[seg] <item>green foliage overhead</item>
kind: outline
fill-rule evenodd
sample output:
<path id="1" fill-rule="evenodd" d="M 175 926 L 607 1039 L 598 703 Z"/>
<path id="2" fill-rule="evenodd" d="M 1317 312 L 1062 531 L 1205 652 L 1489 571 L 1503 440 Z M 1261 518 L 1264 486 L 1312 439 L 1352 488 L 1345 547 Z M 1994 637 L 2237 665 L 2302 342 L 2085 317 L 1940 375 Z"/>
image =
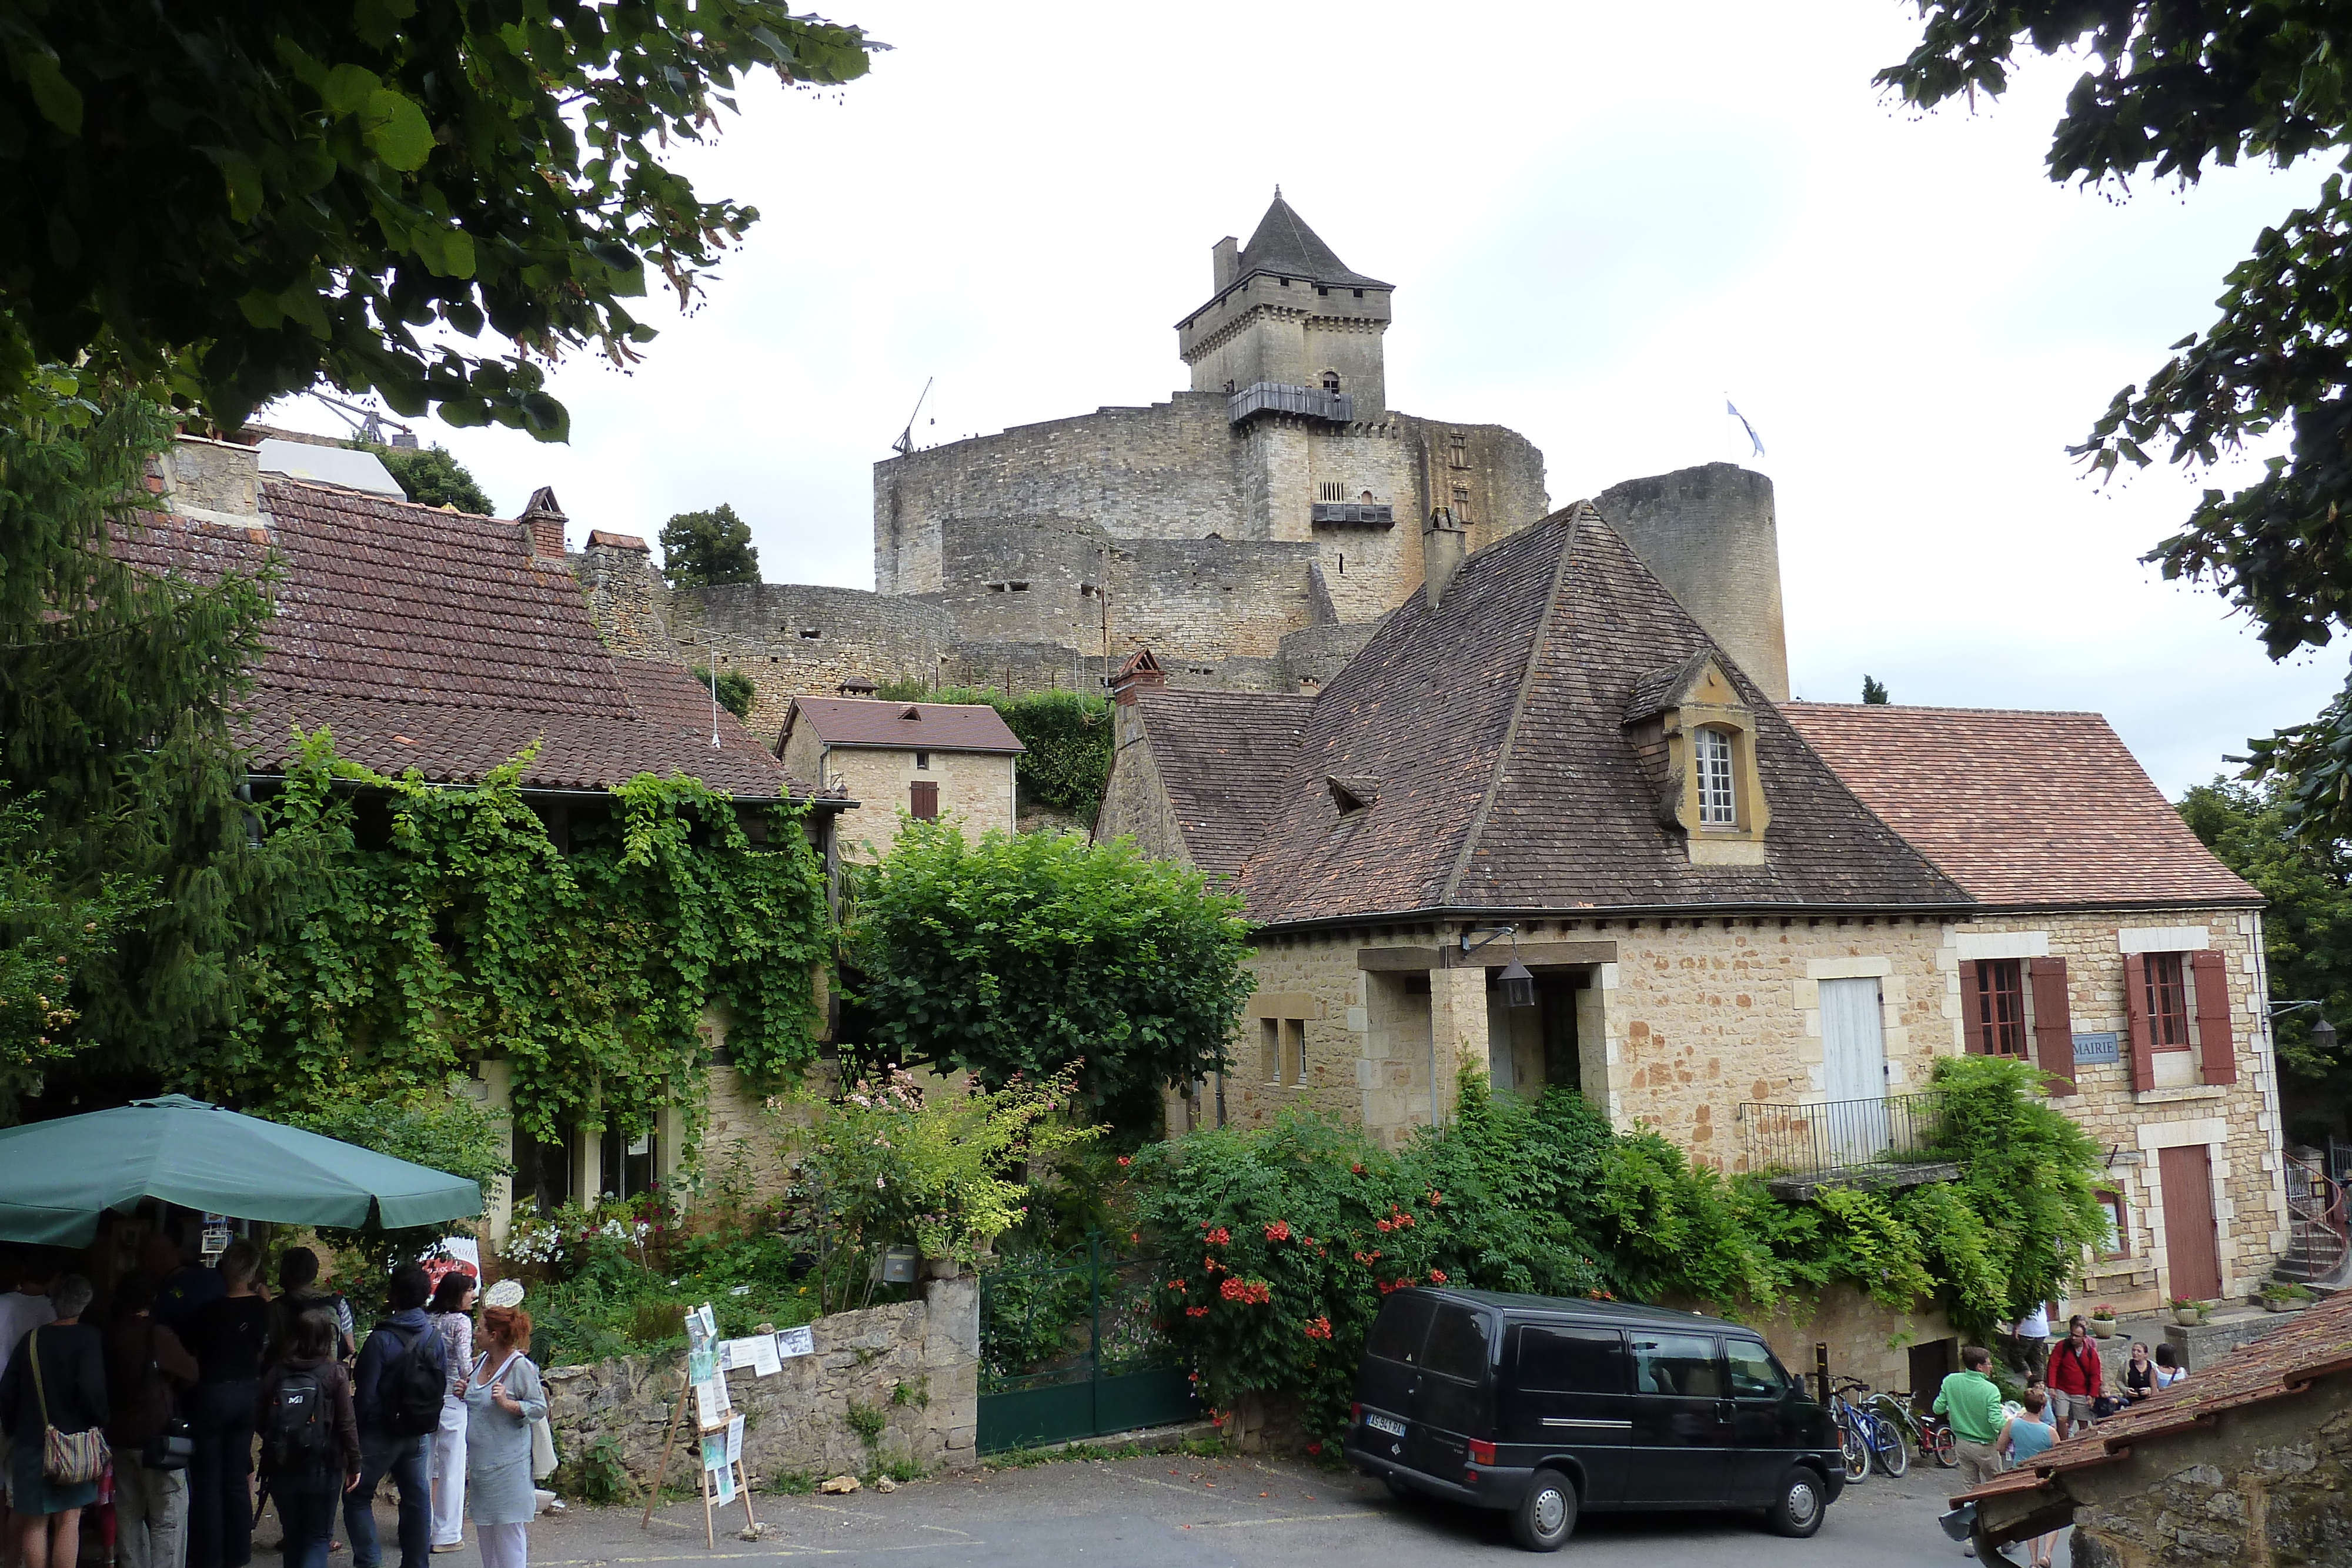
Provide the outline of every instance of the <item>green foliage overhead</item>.
<path id="1" fill-rule="evenodd" d="M 712 510 L 676 514 L 667 520 L 658 537 L 664 560 L 663 572 L 674 589 L 739 583 L 758 583 L 761 580 L 757 549 L 751 543 L 749 527 L 727 503 Z"/>
<path id="2" fill-rule="evenodd" d="M 764 75 L 801 85 L 848 82 L 868 66 L 862 35 L 765 0 L 360 0 L 353 5 L 288 0 L 169 6 L 0 0 L 0 404 L 13 401 L 41 362 L 76 363 L 85 352 L 140 381 L 161 379 L 228 428 L 271 398 L 326 381 L 416 415 L 434 404 L 454 424 L 497 422 L 562 440 L 568 416 L 541 384 L 545 361 L 584 347 L 626 365 L 653 334 L 627 308 L 656 273 L 688 304 L 704 274 L 758 217 L 752 208 L 703 198 L 678 170 L 684 143 L 709 143 L 740 82 Z M 486 329 L 509 345 L 502 358 L 474 345 Z"/>
<path id="3" fill-rule="evenodd" d="M 2312 1043 L 2311 1025 L 2323 1012 L 2340 1030 L 2352 1024 L 2352 852 L 2337 840 L 2315 842 L 2295 833 L 2278 780 L 2251 785 L 2219 779 L 2187 790 L 2178 808 L 2189 827 L 2228 867 L 2254 886 L 2267 901 L 2263 925 L 2271 995 L 2283 999 L 2317 999 L 2322 1009 L 2286 1010 L 2273 1020 L 2280 1061 L 2318 1094 L 2311 1107 L 2324 1122 L 2333 1123 L 2352 1102 L 2352 1063 L 2343 1045 L 2323 1053 Z"/>
<path id="4" fill-rule="evenodd" d="M 457 457 L 438 444 L 424 448 L 372 447 L 410 501 L 431 507 L 455 506 L 460 511 L 487 517 L 495 515 L 494 503 Z"/>
<path id="5" fill-rule="evenodd" d="M 0 411 L 0 807 L 9 813 L 8 967 L 62 966 L 72 1000 L 44 984 L 48 1025 L 0 1042 L 0 1106 L 60 1066 L 133 1072 L 173 1071 L 236 1015 L 235 956 L 261 908 L 275 857 L 248 851 L 246 810 L 237 798 L 246 770 L 228 722 L 269 614 L 268 578 L 227 574 L 205 582 L 132 569 L 145 516 L 127 498 L 145 495 L 145 465 L 173 437 L 161 409 L 135 398 L 102 398 L 81 374 L 52 371 Z"/>
<path id="6" fill-rule="evenodd" d="M 488 1202 L 512 1167 L 506 1157 L 506 1116 L 476 1101 L 461 1079 L 396 1094 L 352 1093 L 277 1118 L 291 1125 L 478 1183 Z M 417 1256 L 433 1238 L 464 1228 L 463 1222 L 394 1231 L 329 1231 L 342 1245 L 357 1247 L 379 1265 L 373 1277 L 382 1278 L 393 1262 Z"/>
<path id="7" fill-rule="evenodd" d="M 1101 696 L 1065 691 L 1042 691 L 1012 696 L 993 688 L 929 687 L 917 678 L 884 683 L 876 695 L 885 700 L 992 706 L 1026 750 L 1016 760 L 1016 783 L 1024 800 L 1071 812 L 1092 821 L 1106 785 L 1114 746 L 1110 703 Z"/>
<path id="8" fill-rule="evenodd" d="M 1829 1284 L 1847 1284 L 1897 1310 L 1937 1299 L 1967 1334 L 1981 1335 L 2029 1301 L 2065 1293 L 2101 1224 L 2093 1186 L 2105 1164 L 2096 1145 L 2038 1095 L 2033 1069 L 1995 1058 L 1939 1061 L 1936 1082 L 1948 1106 L 1938 1153 L 1963 1165 L 1961 1179 L 1883 1194 L 1831 1188 L 1806 1204 L 1776 1199 L 1758 1176 L 1727 1178 L 1696 1166 L 1653 1131 L 1617 1134 L 1582 1098 L 1557 1089 L 1540 1102 L 1489 1093 L 1482 1077 L 1465 1079 L 1455 1120 L 1391 1153 L 1311 1114 L 1286 1113 L 1262 1132 L 1204 1131 L 1142 1148 L 1133 1158 L 1134 1194 L 1144 1226 L 1165 1260 L 1153 1317 L 1195 1360 L 1213 1406 L 1257 1392 L 1298 1395 L 1310 1429 L 1329 1437 L 1344 1428 L 1365 1336 L 1387 1293 L 1428 1283 L 1560 1296 L 1634 1296 L 1738 1314 L 1797 1305 Z"/>
<path id="9" fill-rule="evenodd" d="M 2206 488 L 2182 526 L 2146 556 L 2171 578 L 2203 579 L 2251 616 L 2274 659 L 2330 642 L 2352 613 L 2352 466 L 2343 459 L 2352 421 L 2352 208 L 2339 172 L 2326 180 L 2317 200 L 2263 229 L 2252 254 L 2229 273 L 2215 323 L 2173 345 L 2171 356 L 2140 383 L 2119 391 L 2075 454 L 2102 475 L 2163 461 L 2207 472 L 2277 431 L 2292 434 L 2286 455 L 2267 458 L 2260 478 L 2235 492 Z M 2021 52 L 2081 51 L 2087 63 L 2052 135 L 2048 175 L 2128 193 L 2133 175 L 2192 183 L 2210 169 L 2258 159 L 2282 168 L 2309 155 L 2341 159 L 2352 131 L 2352 11 L 2315 0 L 2133 0 L 2100 5 L 2071 0 L 1922 0 L 1924 39 L 1909 58 L 1877 79 L 1922 109 L 1963 94 L 2002 92 Z M 2281 778 L 2287 820 L 2315 842 L 2352 836 L 2352 690 L 2312 721 L 2252 743 L 2253 771 Z"/>
<path id="10" fill-rule="evenodd" d="M 11 1118 L 20 1096 L 40 1092 L 48 1071 L 71 1060 L 77 1048 L 74 995 L 77 977 L 108 959 L 117 929 L 136 906 L 127 907 L 123 894 L 101 884 L 96 896 L 79 897 L 58 883 L 55 851 L 47 843 L 38 810 L 39 797 L 12 798 L 0 787 L 0 1122 Z"/>
<path id="11" fill-rule="evenodd" d="M 1119 1124 L 1156 1123 L 1160 1088 L 1192 1082 L 1220 1068 L 1253 980 L 1242 966 L 1249 949 L 1240 898 L 1210 888 L 1202 873 L 1141 856 L 1129 842 L 1095 846 L 1077 834 L 988 834 L 971 843 L 952 822 L 907 820 L 889 855 L 877 865 L 856 868 L 845 946 L 865 982 L 856 998 L 875 1020 L 876 1043 L 908 1061 L 954 1065 L 1000 1087 L 1019 1075 L 1040 1081 L 1079 1061 L 1078 1093 Z"/>
<path id="12" fill-rule="evenodd" d="M 755 699 L 756 688 L 751 679 L 738 671 L 726 671 L 719 675 L 714 695 L 719 706 L 740 720 L 749 721 Z M 692 672 L 695 679 L 708 690 L 711 690 L 712 679 L 709 667 L 698 666 Z"/>
<path id="13" fill-rule="evenodd" d="M 503 1056 L 510 1070 L 517 1132 L 547 1142 L 572 1123 L 642 1133 L 664 1107 L 698 1111 L 710 1050 L 701 1030 L 706 1004 L 727 1009 L 730 1058 L 755 1084 L 780 1085 L 813 1058 L 820 1021 L 812 972 L 827 956 L 830 928 L 821 869 L 800 828 L 801 807 L 760 808 L 770 848 L 754 846 L 734 804 L 691 780 L 640 776 L 614 792 L 609 818 L 573 811 L 569 850 L 560 850 L 517 786 L 529 755 L 498 769 L 477 789 L 441 789 L 414 776 L 388 779 L 336 758 L 326 730 L 305 737 L 283 792 L 261 808 L 272 836 L 319 867 L 291 895 L 284 927 L 258 943 L 249 961 L 249 1008 L 231 1040 L 201 1070 L 208 1086 L 276 1110 L 315 1111 L 361 1093 L 408 1100 L 485 1056 Z"/>
<path id="14" fill-rule="evenodd" d="M 1887 705 L 1890 701 L 1888 690 L 1885 684 L 1865 674 L 1863 682 L 1862 702 L 1865 705 L 1877 706 Z"/>

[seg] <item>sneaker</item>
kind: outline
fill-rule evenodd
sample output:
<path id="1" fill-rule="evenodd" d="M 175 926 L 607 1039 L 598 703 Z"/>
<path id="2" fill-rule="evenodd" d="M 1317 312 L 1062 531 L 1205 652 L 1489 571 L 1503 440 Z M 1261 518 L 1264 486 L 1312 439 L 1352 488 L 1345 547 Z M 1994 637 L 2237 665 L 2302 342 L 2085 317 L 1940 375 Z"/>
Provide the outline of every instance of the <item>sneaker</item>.
<path id="1" fill-rule="evenodd" d="M 1966 1557 L 1974 1558 L 1978 1555 L 1975 1544 L 1971 1542 L 1963 1545 L 1963 1552 Z"/>

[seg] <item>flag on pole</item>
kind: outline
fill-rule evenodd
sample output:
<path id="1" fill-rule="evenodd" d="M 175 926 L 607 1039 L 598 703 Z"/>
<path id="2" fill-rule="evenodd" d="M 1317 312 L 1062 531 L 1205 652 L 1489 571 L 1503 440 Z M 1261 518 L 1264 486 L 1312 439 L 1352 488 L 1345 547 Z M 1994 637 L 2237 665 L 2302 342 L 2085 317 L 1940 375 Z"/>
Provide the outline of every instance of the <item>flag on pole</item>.
<path id="1" fill-rule="evenodd" d="M 1739 422 L 1752 444 L 1754 455 L 1761 456 L 1766 455 L 1765 446 L 1752 425 L 1729 399 L 1727 394 L 1726 402 L 1727 413 Z"/>

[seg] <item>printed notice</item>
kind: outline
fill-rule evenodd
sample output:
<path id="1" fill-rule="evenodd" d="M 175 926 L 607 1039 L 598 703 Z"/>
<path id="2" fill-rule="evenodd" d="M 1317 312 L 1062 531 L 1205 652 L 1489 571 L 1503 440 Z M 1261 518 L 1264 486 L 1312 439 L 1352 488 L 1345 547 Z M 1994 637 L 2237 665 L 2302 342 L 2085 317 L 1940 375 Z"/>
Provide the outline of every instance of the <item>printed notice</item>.
<path id="1" fill-rule="evenodd" d="M 778 1332 L 773 1337 L 777 1353 L 782 1359 L 814 1354 L 814 1334 L 812 1327 L 803 1326 Z"/>
<path id="2" fill-rule="evenodd" d="M 741 1456 L 742 1441 L 745 1429 L 745 1417 L 739 1414 L 730 1418 L 726 1428 L 724 1443 L 724 1457 L 726 1464 L 732 1465 L 740 1461 Z"/>
<path id="3" fill-rule="evenodd" d="M 716 1484 L 714 1500 L 718 1504 L 724 1505 L 731 1502 L 737 1495 L 736 1472 L 732 1464 L 720 1467 L 715 1473 Z"/>
<path id="4" fill-rule="evenodd" d="M 756 1376 L 762 1377 L 777 1374 L 781 1368 L 776 1335 L 759 1335 L 744 1343 L 750 1346 L 751 1364 Z"/>
<path id="5" fill-rule="evenodd" d="M 713 1379 L 694 1385 L 694 1394 L 697 1406 L 698 1428 L 708 1430 L 722 1425 L 731 1409 L 723 1378 Z"/>

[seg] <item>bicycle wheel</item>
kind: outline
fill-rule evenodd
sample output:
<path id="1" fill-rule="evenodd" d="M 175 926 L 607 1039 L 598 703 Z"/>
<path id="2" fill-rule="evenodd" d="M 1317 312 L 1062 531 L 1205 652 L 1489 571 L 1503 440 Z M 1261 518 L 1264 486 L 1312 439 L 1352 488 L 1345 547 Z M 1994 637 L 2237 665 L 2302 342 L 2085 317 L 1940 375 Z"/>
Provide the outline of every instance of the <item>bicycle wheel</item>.
<path id="1" fill-rule="evenodd" d="M 1958 1468 L 1957 1438 L 1949 1427 L 1938 1427 L 1933 1433 L 1932 1453 L 1938 1465 L 1948 1469 Z"/>
<path id="2" fill-rule="evenodd" d="M 1845 1479 L 1850 1483 L 1858 1483 L 1867 1479 L 1871 1469 L 1871 1457 L 1869 1448 L 1860 1433 L 1851 1422 L 1840 1422 L 1840 1436 Z"/>
<path id="3" fill-rule="evenodd" d="M 1873 1422 L 1871 1440 L 1874 1459 L 1889 1478 L 1900 1478 L 1907 1472 L 1910 1461 L 1909 1449 L 1898 1429 L 1883 1419 Z"/>

